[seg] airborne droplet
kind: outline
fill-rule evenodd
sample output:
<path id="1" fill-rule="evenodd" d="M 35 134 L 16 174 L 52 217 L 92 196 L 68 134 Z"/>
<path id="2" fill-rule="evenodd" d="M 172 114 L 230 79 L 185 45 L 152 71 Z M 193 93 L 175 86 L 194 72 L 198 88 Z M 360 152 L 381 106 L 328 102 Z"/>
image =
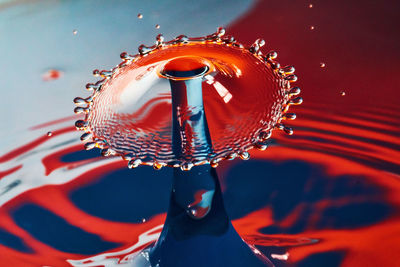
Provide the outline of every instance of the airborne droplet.
<path id="1" fill-rule="evenodd" d="M 320 66 L 321 68 L 325 68 L 326 64 L 322 62 L 321 61 Z"/>
<path id="2" fill-rule="evenodd" d="M 78 32 L 75 28 L 73 31 L 73 35 L 77 35 Z"/>
<path id="3" fill-rule="evenodd" d="M 45 81 L 50 81 L 60 79 L 58 78 L 62 77 L 63 73 L 62 71 L 55 69 L 49 69 L 49 70 L 45 72 L 42 76 L 42 79 Z"/>
<path id="4" fill-rule="evenodd" d="M 144 16 L 140 13 L 138 13 L 137 17 L 138 19 L 142 19 L 143 17 Z"/>
<path id="5" fill-rule="evenodd" d="M 159 23 L 158 25 L 157 23 L 155 26 L 156 29 L 159 29 L 160 27 Z"/>
<path id="6" fill-rule="evenodd" d="M 53 133 L 50 131 L 48 133 L 47 131 L 47 136 L 50 136 L 48 137 L 52 136 Z"/>

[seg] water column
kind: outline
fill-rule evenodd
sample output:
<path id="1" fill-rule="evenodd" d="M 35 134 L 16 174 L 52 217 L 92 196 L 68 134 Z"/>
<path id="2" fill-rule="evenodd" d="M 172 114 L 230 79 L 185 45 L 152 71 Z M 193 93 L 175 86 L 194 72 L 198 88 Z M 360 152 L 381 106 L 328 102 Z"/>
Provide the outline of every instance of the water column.
<path id="1" fill-rule="evenodd" d="M 234 229 L 229 219 L 224 206 L 216 169 L 207 164 L 193 167 L 191 159 L 202 160 L 202 157 L 212 153 L 212 144 L 203 105 L 202 88 L 203 77 L 212 69 L 211 64 L 200 58 L 181 57 L 172 60 L 165 65 L 161 73 L 163 77 L 169 79 L 171 88 L 173 116 L 173 151 L 177 157 L 186 162 L 181 169 L 174 168 L 173 184 L 167 217 L 161 235 L 156 244 L 149 252 L 149 256 L 152 266 L 240 266 L 273 266 L 267 259 L 258 257 L 241 238 Z"/>

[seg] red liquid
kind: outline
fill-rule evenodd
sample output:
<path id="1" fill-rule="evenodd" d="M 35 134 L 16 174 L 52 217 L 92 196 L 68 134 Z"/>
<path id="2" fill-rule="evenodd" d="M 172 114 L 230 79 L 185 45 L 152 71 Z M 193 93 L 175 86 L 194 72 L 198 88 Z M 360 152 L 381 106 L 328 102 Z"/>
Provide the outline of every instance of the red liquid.
<path id="1" fill-rule="evenodd" d="M 257 36 L 264 36 L 268 41 L 267 47 L 279 48 L 281 63 L 294 63 L 301 79 L 305 103 L 298 111 L 298 119 L 293 123 L 297 132 L 292 136 L 278 134 L 272 137 L 280 146 L 271 147 L 265 152 L 253 151 L 252 160 L 258 163 L 249 167 L 252 161 L 242 164 L 249 174 L 241 178 L 243 189 L 249 188 L 245 197 L 252 212 L 241 214 L 234 221 L 235 227 L 246 241 L 261 248 L 265 246 L 275 248 L 274 254 L 289 254 L 287 261 L 277 261 L 283 266 L 294 266 L 305 263 L 316 256 L 322 256 L 322 262 L 332 262 L 340 266 L 396 266 L 400 264 L 399 229 L 400 186 L 399 181 L 399 133 L 398 81 L 393 78 L 397 71 L 394 58 L 398 57 L 399 49 L 389 44 L 398 32 L 397 14 L 392 6 L 378 3 L 318 2 L 308 9 L 308 3 L 278 2 L 259 2 L 247 16 L 227 29 L 237 37 L 250 43 Z M 81 174 L 74 180 L 62 185 L 49 185 L 26 192 L 10 200 L 0 208 L 0 228 L 20 238 L 35 252 L 23 253 L 0 243 L 0 262 L 6 266 L 68 266 L 65 259 L 83 259 L 87 257 L 78 253 L 67 253 L 50 247 L 16 224 L 11 216 L 13 211 L 25 203 L 35 203 L 51 211 L 82 230 L 99 235 L 102 239 L 122 244 L 118 251 L 130 247 L 137 239 L 140 234 L 156 226 L 164 220 L 162 213 L 148 219 L 145 224 L 120 222 L 101 218 L 84 211 L 72 203 L 69 196 L 70 192 L 85 185 L 103 183 L 98 177 L 127 167 L 125 163 L 117 161 Z M 346 218 L 340 217 L 345 209 L 361 203 L 382 203 L 392 209 L 387 216 L 374 215 L 377 209 L 371 209 L 367 212 L 357 209 Z M 307 196 L 307 192 L 315 192 L 314 199 L 296 198 L 297 203 L 292 204 L 294 208 L 281 217 L 277 215 L 295 194 L 276 205 L 270 204 L 284 192 L 297 193 Z M 296 182 L 303 176 L 300 172 L 286 179 L 283 171 L 294 166 L 293 161 L 303 163 L 310 167 L 304 186 L 297 186 Z M 254 196 L 262 181 L 273 181 L 261 190 L 275 189 L 261 208 L 257 205 L 261 199 Z M 30 167 L 10 160 L 6 162 L 14 164 L 0 181 L 4 181 L 13 174 Z M 22 146 L 2 154 L 23 156 L 36 149 L 31 146 Z M 233 161 L 222 165 L 219 170 L 223 174 L 234 168 L 242 161 Z M 228 175 L 221 175 L 225 193 L 233 188 Z M 261 233 L 262 228 L 276 226 L 281 229 L 274 234 Z M 259 167 L 267 164 L 268 170 L 264 173 L 253 172 L 254 167 Z M 301 221 L 306 225 L 297 232 L 288 233 L 288 229 L 293 230 Z M 332 194 L 340 184 L 343 195 Z M 232 201 L 227 201 L 226 205 L 236 212 Z M 268 13 L 269 23 L 260 25 Z M 61 164 L 49 163 L 53 170 Z M 309 30 L 310 24 L 315 24 L 314 32 Z M 320 68 L 320 61 L 326 62 L 325 68 Z M 260 24 L 253 34 L 250 29 Z M 345 96 L 339 95 L 342 90 L 347 91 Z M 288 181 L 283 186 L 279 186 L 280 181 Z M 344 227 L 338 227 L 337 222 L 343 223 Z M 235 198 L 240 198 L 239 194 L 232 193 Z M 58 129 L 57 124 L 53 124 L 52 129 Z M 282 172 L 281 176 L 269 174 Z M 43 135 L 50 129 L 44 128 Z M 36 140 L 26 140 L 28 144 Z"/>

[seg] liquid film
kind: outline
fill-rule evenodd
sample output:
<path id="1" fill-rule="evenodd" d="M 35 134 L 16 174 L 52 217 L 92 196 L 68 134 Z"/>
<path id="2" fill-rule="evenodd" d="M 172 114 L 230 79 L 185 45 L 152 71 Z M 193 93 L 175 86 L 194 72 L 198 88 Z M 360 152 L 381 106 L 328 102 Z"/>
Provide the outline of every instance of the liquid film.
<path id="1" fill-rule="evenodd" d="M 78 122 L 77 127 L 91 134 L 93 142 L 86 145 L 87 150 L 96 146 L 109 148 L 114 154 L 127 155 L 129 160 L 135 159 L 144 164 L 162 166 L 167 165 L 179 167 L 183 164 L 200 164 L 218 161 L 225 158 L 232 159 L 240 155 L 244 158 L 248 157 L 246 152 L 260 141 L 265 141 L 274 128 L 280 128 L 291 134 L 292 130 L 278 123 L 283 119 L 295 119 L 294 113 L 284 116 L 290 104 L 301 104 L 301 98 L 289 100 L 300 93 L 299 88 L 289 85 L 297 79 L 291 66 L 280 68 L 279 63 L 275 62 L 276 52 L 272 51 L 263 55 L 260 51 L 265 42 L 259 39 L 247 49 L 230 36 L 224 36 L 225 30 L 220 28 L 216 33 L 205 37 L 191 38 L 182 35 L 171 41 L 165 43 L 161 34 L 157 36 L 156 45 L 151 47 L 139 46 L 139 55 L 131 56 L 126 53 L 120 54 L 123 61 L 119 66 L 109 71 L 94 71 L 94 75 L 101 75 L 104 79 L 94 84 L 88 84 L 87 88 L 95 91 L 89 100 L 75 99 L 77 113 L 88 113 L 85 121 Z M 188 142 L 196 143 L 196 134 L 192 128 L 182 126 L 180 135 L 183 153 L 177 154 L 173 147 L 173 112 L 177 113 L 179 124 L 195 116 L 194 106 L 185 107 L 179 106 L 173 111 L 169 76 L 162 73 L 167 68 L 175 68 L 179 71 L 193 67 L 193 59 L 202 62 L 207 70 L 194 78 L 201 79 L 202 95 L 196 97 L 202 99 L 205 115 L 212 144 L 212 148 L 203 149 L 200 143 L 189 150 L 184 148 Z M 170 63 L 182 58 L 179 63 Z M 189 89 L 189 94 L 196 89 Z M 86 108 L 81 106 L 87 102 Z"/>

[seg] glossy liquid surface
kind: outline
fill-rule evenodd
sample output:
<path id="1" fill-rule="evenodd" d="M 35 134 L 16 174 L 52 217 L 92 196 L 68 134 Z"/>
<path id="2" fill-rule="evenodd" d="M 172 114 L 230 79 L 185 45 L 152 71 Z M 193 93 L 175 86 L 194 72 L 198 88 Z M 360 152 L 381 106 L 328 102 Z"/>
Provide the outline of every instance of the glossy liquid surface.
<path id="1" fill-rule="evenodd" d="M 226 30 L 245 43 L 251 44 L 256 37 L 263 37 L 267 42 L 265 50 L 278 49 L 280 63 L 295 64 L 305 101 L 301 108 L 294 108 L 298 116 L 297 120 L 291 123 L 295 128 L 295 135 L 289 136 L 278 131 L 269 141 L 270 146 L 265 152 L 251 151 L 251 161 L 227 161 L 218 167 L 226 207 L 236 229 L 244 239 L 273 261 L 276 266 L 399 266 L 399 233 L 400 185 L 399 152 L 400 110 L 398 106 L 399 82 L 397 78 L 399 51 L 393 44 L 398 38 L 398 4 L 395 0 L 384 4 L 376 2 L 323 1 L 310 3 L 303 1 L 265 1 L 258 3 L 243 17 L 232 22 Z M 69 69 L 67 63 L 59 65 L 64 74 L 59 80 L 42 82 L 41 73 L 54 68 L 52 64 L 23 72 L 29 63 L 19 67 L 19 83 L 36 81 L 29 73 L 42 83 L 40 88 L 47 88 L 47 93 L 36 109 L 15 115 L 8 113 L 17 124 L 26 125 L 28 118 L 20 117 L 56 101 L 62 109 L 58 121 L 45 112 L 47 123 L 16 132 L 2 129 L 4 148 L 0 154 L 0 264 L 7 266 L 85 266 L 111 264 L 117 265 L 126 262 L 157 239 L 166 211 L 171 183 L 171 168 L 164 168 L 158 172 L 146 166 L 130 171 L 120 158 L 105 158 L 100 156 L 98 149 L 84 152 L 73 124 L 77 116 L 69 116 L 72 105 L 70 100 L 81 92 L 83 83 L 69 84 L 63 92 L 77 88 L 69 95 L 65 95 L 65 107 L 58 102 L 61 92 L 56 90 L 75 76 L 74 70 L 87 71 L 78 81 L 84 81 L 90 71 L 103 61 L 98 59 L 83 69 L 76 67 Z M 67 38 L 82 38 L 89 32 L 74 24 L 65 30 Z M 11 46 L 24 45 L 9 64 L 24 61 L 26 42 L 13 42 Z M 131 10 L 130 15 L 135 21 L 143 22 L 152 15 L 141 10 Z M 110 56 L 110 66 L 117 64 L 116 57 L 120 52 L 131 48 L 117 47 Z M 15 84 L 15 68 L 11 68 L 8 76 Z M 149 29 L 153 29 L 157 21 L 149 21 Z M 214 30 L 213 25 L 198 35 Z M 135 15 L 143 12 L 143 18 L 139 21 Z M 28 92 L 41 92 L 37 86 Z M 19 108 L 27 106 L 22 98 Z M 57 61 L 69 59 L 63 54 Z M 36 103 L 37 99 L 30 97 L 29 102 Z M 75 62 L 78 57 L 70 52 Z M 78 35 L 71 34 L 76 27 Z M 102 36 L 104 30 L 95 33 Z M 15 59 L 21 53 L 24 58 Z M 161 23 L 163 30 L 169 28 Z"/>
<path id="2" fill-rule="evenodd" d="M 198 41 L 190 43 L 181 43 L 158 48 L 145 56 L 136 58 L 119 69 L 102 86 L 99 92 L 94 94 L 88 118 L 90 132 L 94 133 L 94 139 L 99 138 L 105 141 L 111 149 L 122 155 L 131 153 L 143 161 L 149 162 L 168 163 L 180 161 L 193 162 L 225 157 L 233 153 L 239 154 L 251 148 L 262 131 L 271 131 L 282 115 L 282 111 L 289 98 L 287 92 L 290 87 L 289 83 L 266 63 L 262 57 L 250 53 L 247 49 L 225 44 L 221 41 L 203 42 Z M 179 137 L 183 151 L 178 154 L 174 153 L 173 144 L 173 111 L 171 95 L 171 86 L 167 75 L 161 74 L 172 68 L 177 71 L 181 68 L 195 68 L 193 59 L 199 59 L 209 65 L 203 74 L 194 74 L 202 88 L 199 93 L 195 93 L 193 88 L 186 89 L 189 98 L 191 94 L 199 94 L 195 99 L 202 99 L 204 110 L 195 111 L 196 107 L 181 103 L 176 108 L 176 120 L 182 129 Z M 193 119 L 189 116 L 197 116 L 198 112 L 204 112 L 207 120 L 212 146 L 211 150 L 196 141 L 195 126 L 183 126 L 184 122 Z M 177 61 L 177 58 L 183 58 L 184 63 L 170 63 Z M 194 143 L 187 150 L 187 143 Z"/>

